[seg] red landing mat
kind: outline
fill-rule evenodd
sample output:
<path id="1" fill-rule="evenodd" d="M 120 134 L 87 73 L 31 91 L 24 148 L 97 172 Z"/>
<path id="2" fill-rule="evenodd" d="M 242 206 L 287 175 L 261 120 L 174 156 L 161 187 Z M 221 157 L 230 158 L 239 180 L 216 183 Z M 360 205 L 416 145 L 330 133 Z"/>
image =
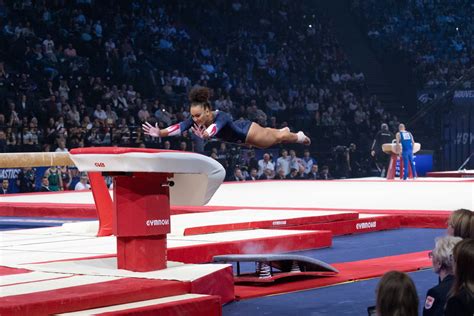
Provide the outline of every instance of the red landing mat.
<path id="1" fill-rule="evenodd" d="M 465 170 L 461 171 L 441 171 L 427 172 L 426 176 L 429 177 L 442 177 L 440 178 L 449 177 L 468 178 L 473 178 L 474 176 L 474 170 Z"/>
<path id="2" fill-rule="evenodd" d="M 4 276 L 9 275 L 19 274 L 31 272 L 30 270 L 24 269 L 12 268 L 10 267 L 0 266 L 0 276 Z"/>
<path id="3" fill-rule="evenodd" d="M 351 220 L 323 223 L 319 223 L 304 225 L 287 227 L 283 227 L 279 229 L 304 230 L 330 230 L 333 234 L 333 236 L 337 236 L 358 233 L 362 233 L 378 231 L 392 229 L 396 229 L 400 228 L 400 219 L 398 216 L 388 215 L 379 216 L 369 217 Z"/>
<path id="4" fill-rule="evenodd" d="M 289 218 L 282 217 L 281 219 L 265 220 L 259 220 L 243 222 L 219 224 L 202 226 L 190 227 L 184 229 L 184 236 L 207 234 L 240 230 L 259 229 L 280 229 L 283 227 L 297 226 L 298 225 L 319 223 L 334 222 L 346 220 L 357 219 L 358 217 L 358 213 L 352 212 L 337 212 L 330 214 L 325 214 L 309 215 L 305 217 Z"/>
<path id="5" fill-rule="evenodd" d="M 112 316 L 110 315 L 119 316 L 131 315 L 138 316 L 157 316 L 155 315 L 164 316 L 189 315 L 196 316 L 222 316 L 222 307 L 220 299 L 218 296 L 208 296 L 204 297 L 184 300 L 180 300 L 175 302 L 164 303 L 156 305 L 117 311 L 98 313 L 93 315 L 100 316 Z"/>
<path id="6" fill-rule="evenodd" d="M 0 204 L 0 216 L 32 217 L 41 217 L 48 218 L 46 217 L 65 218 L 79 218 L 90 219 L 97 218 L 97 215 L 95 205 L 91 204 L 90 205 L 86 204 L 48 203 L 28 203 L 6 202 Z"/>
<path id="7" fill-rule="evenodd" d="M 332 235 L 330 231 L 315 231 L 313 232 L 303 232 L 300 234 L 275 236 L 242 240 L 187 246 L 172 248 L 168 249 L 167 260 L 189 263 L 207 263 L 212 261 L 213 256 L 217 255 L 232 254 L 276 253 L 298 251 L 328 247 L 332 246 Z M 251 236 L 251 230 L 248 235 Z"/>
<path id="8" fill-rule="evenodd" d="M 244 285 L 235 285 L 235 295 L 237 300 L 246 299 L 296 291 L 311 289 L 348 282 L 378 277 L 391 270 L 396 270 L 406 272 L 414 271 L 431 267 L 432 265 L 431 261 L 428 257 L 428 251 L 424 251 L 413 253 L 351 262 L 331 264 L 340 271 L 337 276 L 282 283 L 267 285 L 258 285 L 254 286 Z"/>
<path id="9" fill-rule="evenodd" d="M 9 315 L 46 315 L 100 307 L 151 299 L 183 294 L 190 292 L 191 283 L 187 282 L 126 278 L 117 280 L 86 285 L 69 287 L 60 289 L 3 297 L 0 302 L 0 315 L 4 316 Z"/>
<path id="10" fill-rule="evenodd" d="M 447 228 L 447 221 L 452 211 L 415 211 L 417 210 L 409 211 L 383 210 L 374 211 L 372 210 L 361 210 L 360 213 L 363 214 L 378 214 L 395 215 L 399 217 L 401 227 L 420 228 Z"/>

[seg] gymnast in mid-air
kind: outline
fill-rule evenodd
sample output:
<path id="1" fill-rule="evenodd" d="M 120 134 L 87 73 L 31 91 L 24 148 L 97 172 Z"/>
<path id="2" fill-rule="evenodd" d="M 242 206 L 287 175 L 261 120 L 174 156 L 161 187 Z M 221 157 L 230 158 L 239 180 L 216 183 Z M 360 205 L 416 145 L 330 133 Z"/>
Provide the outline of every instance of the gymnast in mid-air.
<path id="1" fill-rule="evenodd" d="M 157 123 L 153 126 L 147 122 L 142 125 L 145 134 L 155 137 L 180 136 L 184 131 L 190 129 L 197 136 L 203 139 L 207 139 L 215 137 L 227 142 L 238 143 L 242 143 L 259 148 L 267 148 L 280 143 L 300 143 L 306 145 L 311 145 L 311 140 L 301 131 L 293 134 L 288 127 L 280 129 L 265 128 L 254 122 L 243 120 L 233 121 L 229 114 L 218 110 L 213 111 L 209 101 L 210 95 L 210 90 L 205 87 L 195 87 L 189 92 L 190 108 L 191 117 L 177 124 L 168 127 L 164 129 L 160 129 Z"/>

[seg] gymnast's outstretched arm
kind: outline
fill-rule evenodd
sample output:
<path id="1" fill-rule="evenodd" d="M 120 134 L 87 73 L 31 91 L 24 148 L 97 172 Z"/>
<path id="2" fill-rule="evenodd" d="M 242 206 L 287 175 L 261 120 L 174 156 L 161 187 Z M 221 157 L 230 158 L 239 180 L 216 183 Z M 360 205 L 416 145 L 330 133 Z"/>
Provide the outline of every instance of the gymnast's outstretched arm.
<path id="1" fill-rule="evenodd" d="M 150 123 L 146 122 L 142 124 L 142 128 L 145 134 L 150 136 L 157 137 L 179 136 L 185 131 L 191 128 L 193 124 L 193 120 L 190 118 L 179 123 L 175 124 L 163 129 L 159 129 L 157 122 L 154 127 Z"/>

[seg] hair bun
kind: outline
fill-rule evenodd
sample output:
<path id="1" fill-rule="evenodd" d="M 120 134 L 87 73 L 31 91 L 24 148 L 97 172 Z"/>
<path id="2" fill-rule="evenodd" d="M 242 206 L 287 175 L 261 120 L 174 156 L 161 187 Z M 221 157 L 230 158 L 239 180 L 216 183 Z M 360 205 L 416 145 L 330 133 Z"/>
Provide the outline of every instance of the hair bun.
<path id="1" fill-rule="evenodd" d="M 196 87 L 191 90 L 189 94 L 189 101 L 192 103 L 208 103 L 210 96 L 210 91 L 208 88 L 204 87 Z"/>

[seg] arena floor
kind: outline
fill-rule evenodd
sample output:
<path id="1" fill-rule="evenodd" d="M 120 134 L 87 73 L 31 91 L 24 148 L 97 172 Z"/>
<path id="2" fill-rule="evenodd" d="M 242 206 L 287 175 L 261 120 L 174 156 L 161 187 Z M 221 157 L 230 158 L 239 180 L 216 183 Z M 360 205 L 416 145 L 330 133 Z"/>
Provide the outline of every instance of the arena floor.
<path id="1" fill-rule="evenodd" d="M 408 244 L 412 231 L 403 228 L 443 228 L 450 212 L 458 208 L 474 208 L 474 181 L 469 178 L 422 178 L 406 181 L 368 178 L 364 179 L 327 181 L 265 181 L 223 184 L 206 206 L 195 208 L 172 206 L 171 232 L 168 236 L 168 268 L 162 271 L 142 273 L 116 269 L 116 237 L 95 237 L 99 224 L 92 219 L 93 198 L 90 192 L 75 192 L 0 196 L 0 224 L 7 226 L 0 233 L 1 314 L 61 313 L 82 311 L 86 314 L 145 309 L 149 306 L 174 306 L 176 312 L 186 304 L 197 307 L 219 296 L 222 303 L 234 302 L 231 308 L 224 308 L 224 313 L 239 314 L 239 301 L 271 295 L 317 288 L 331 286 L 378 277 L 390 269 L 413 271 L 430 268 L 426 253 L 433 241 L 433 235 L 417 233 L 417 239 L 427 239 L 416 249 L 399 242 L 395 253 L 383 242 L 382 231 L 395 230 L 404 235 Z M 312 258 L 322 257 L 324 247 L 325 255 L 333 253 L 330 263 L 337 263 L 341 275 L 333 279 L 295 281 L 263 288 L 233 286 L 230 264 L 210 264 L 213 255 L 235 253 L 304 253 L 310 250 Z M 349 257 L 335 247 L 336 236 L 345 235 L 345 243 L 365 232 L 376 232 L 366 235 L 382 249 L 374 256 Z M 61 226 L 27 229 L 8 229 L 10 221 L 25 228 L 34 220 L 39 227 L 42 220 L 49 225 L 65 224 Z M 35 209 L 35 214 L 24 214 L 29 218 L 12 218 L 11 213 L 15 210 Z M 254 304 L 242 304 L 242 313 L 258 305 Z M 88 216 L 77 216 L 82 206 Z M 144 296 L 143 287 L 148 289 Z"/>

